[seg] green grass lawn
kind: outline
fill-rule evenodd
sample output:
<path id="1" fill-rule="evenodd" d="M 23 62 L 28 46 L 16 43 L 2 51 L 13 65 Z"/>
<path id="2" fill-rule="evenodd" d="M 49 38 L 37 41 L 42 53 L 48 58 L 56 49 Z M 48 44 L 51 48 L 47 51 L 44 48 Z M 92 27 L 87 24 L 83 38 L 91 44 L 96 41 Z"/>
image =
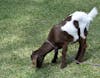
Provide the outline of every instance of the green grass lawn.
<path id="1" fill-rule="evenodd" d="M 100 67 L 84 64 L 78 65 L 74 63 L 76 62 L 71 61 L 71 57 L 73 57 L 76 55 L 78 46 L 77 43 L 69 46 L 68 55 L 68 65 L 66 68 L 62 69 L 60 69 L 61 55 L 61 51 L 60 49 L 58 63 L 56 64 L 52 64 L 51 62 L 53 55 L 53 51 L 49 54 L 46 57 L 44 61 L 43 66 L 40 70 L 39 68 L 38 70 L 33 67 L 32 66 L 30 58 L 32 51 L 38 49 L 41 45 L 46 39 L 49 32 L 53 25 L 58 23 L 62 20 L 68 15 L 77 10 L 80 10 L 88 12 L 95 6 L 99 9 L 97 10 L 100 11 L 100 0 L 0 0 L 0 78 L 100 78 Z M 98 15 L 91 24 L 87 42 L 88 43 L 88 47 L 84 58 L 85 60 L 85 62 L 93 63 L 95 64 L 96 63 L 100 64 L 100 14 L 98 14 Z"/>

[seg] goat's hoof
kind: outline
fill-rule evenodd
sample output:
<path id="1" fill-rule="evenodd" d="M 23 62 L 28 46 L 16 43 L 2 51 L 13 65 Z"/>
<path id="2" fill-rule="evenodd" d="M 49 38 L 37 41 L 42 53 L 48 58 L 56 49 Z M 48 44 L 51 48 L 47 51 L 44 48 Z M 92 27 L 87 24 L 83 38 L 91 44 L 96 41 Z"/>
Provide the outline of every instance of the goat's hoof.
<path id="1" fill-rule="evenodd" d="M 62 69 L 66 67 L 68 65 L 64 64 L 63 64 L 59 67 Z"/>
<path id="2" fill-rule="evenodd" d="M 81 64 L 83 62 L 81 61 L 75 60 L 76 65 L 77 64 Z"/>
<path id="3" fill-rule="evenodd" d="M 58 62 L 55 60 L 50 61 L 53 63 L 54 63 Z"/>

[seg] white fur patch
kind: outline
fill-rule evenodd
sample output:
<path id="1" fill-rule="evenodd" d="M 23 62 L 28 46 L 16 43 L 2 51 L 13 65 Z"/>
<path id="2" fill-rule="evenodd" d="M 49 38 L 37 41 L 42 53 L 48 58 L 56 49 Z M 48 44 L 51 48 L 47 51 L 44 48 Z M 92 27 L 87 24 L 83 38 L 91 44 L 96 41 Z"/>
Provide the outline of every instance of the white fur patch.
<path id="1" fill-rule="evenodd" d="M 77 41 L 75 40 L 79 39 L 77 32 L 77 30 L 73 24 L 71 20 L 70 22 L 68 22 L 63 26 L 61 28 L 62 31 L 65 31 L 69 34 L 74 37 L 74 41 Z"/>
<path id="2" fill-rule="evenodd" d="M 87 13 L 79 11 L 77 11 L 70 15 L 71 17 L 72 15 L 71 21 L 67 21 L 65 25 L 60 28 L 62 29 L 60 30 L 65 31 L 69 34 L 74 37 L 74 41 L 77 41 L 75 40 L 79 39 L 78 32 L 77 28 L 75 27 L 73 23 L 75 20 L 78 21 L 80 30 L 80 35 L 84 40 L 86 38 L 84 32 L 85 27 L 88 31 L 89 27 L 90 21 L 92 21 L 92 20 L 97 14 L 97 9 L 95 8 L 91 10 L 90 13 L 87 14 Z"/>

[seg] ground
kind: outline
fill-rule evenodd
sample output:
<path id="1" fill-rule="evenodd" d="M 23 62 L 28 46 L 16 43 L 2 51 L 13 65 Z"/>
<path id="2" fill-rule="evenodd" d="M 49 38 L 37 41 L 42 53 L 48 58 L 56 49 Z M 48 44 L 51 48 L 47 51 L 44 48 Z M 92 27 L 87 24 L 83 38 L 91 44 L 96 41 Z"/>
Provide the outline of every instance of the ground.
<path id="1" fill-rule="evenodd" d="M 100 66 L 94 66 L 86 64 L 77 65 L 73 60 L 72 62 L 72 58 L 74 58 L 77 52 L 78 44 L 78 43 L 71 45 L 69 45 L 68 54 L 67 58 L 68 64 L 66 68 L 62 69 L 60 69 L 61 59 L 61 49 L 59 52 L 59 58 L 57 64 L 52 64 L 51 62 L 53 55 L 53 51 L 49 54 L 46 57 L 44 61 L 43 66 L 41 69 L 37 69 L 33 67 L 30 58 L 31 52 L 39 48 L 46 39 L 48 34 L 50 30 L 53 26 L 54 25 L 58 23 L 62 20 L 67 16 L 73 12 L 77 10 L 88 12 L 95 6 L 97 7 L 98 11 L 100 11 L 100 0 L 0 0 L 0 78 L 100 78 Z M 98 14 L 98 15 L 91 24 L 87 40 L 88 46 L 84 59 L 86 63 L 87 62 L 95 64 L 100 64 L 100 24 L 100 14 Z"/>

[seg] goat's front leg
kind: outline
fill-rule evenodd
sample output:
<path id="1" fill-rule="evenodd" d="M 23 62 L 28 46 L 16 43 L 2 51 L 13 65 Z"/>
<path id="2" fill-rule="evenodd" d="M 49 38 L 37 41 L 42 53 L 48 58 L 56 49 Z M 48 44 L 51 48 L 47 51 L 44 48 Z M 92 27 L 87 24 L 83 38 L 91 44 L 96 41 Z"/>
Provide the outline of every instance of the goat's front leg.
<path id="1" fill-rule="evenodd" d="M 67 46 L 68 44 L 66 42 L 63 46 L 62 53 L 62 59 L 61 68 L 62 68 L 66 67 L 67 63 L 66 62 L 66 58 Z"/>
<path id="2" fill-rule="evenodd" d="M 56 63 L 58 56 L 58 48 L 55 48 L 54 51 L 55 55 L 54 53 L 54 56 L 52 60 L 52 63 Z"/>
<path id="3" fill-rule="evenodd" d="M 83 61 L 83 58 L 86 50 L 87 44 L 86 43 L 86 39 L 80 38 L 79 43 L 79 47 L 78 52 L 75 59 L 77 60 L 77 64 L 78 64 Z"/>

